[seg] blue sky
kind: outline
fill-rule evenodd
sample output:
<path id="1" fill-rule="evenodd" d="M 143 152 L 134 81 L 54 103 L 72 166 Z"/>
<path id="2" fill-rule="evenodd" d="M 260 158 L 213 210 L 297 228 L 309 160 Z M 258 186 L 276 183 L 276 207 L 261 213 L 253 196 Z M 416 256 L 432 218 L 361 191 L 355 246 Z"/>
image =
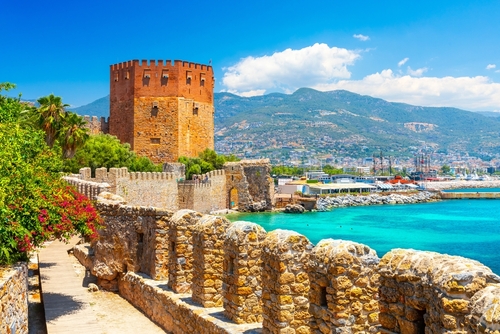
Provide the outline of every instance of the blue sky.
<path id="1" fill-rule="evenodd" d="M 89 103 L 109 93 L 109 65 L 132 59 L 180 59 L 206 64 L 211 60 L 216 78 L 215 92 L 226 91 L 248 96 L 278 92 L 290 93 L 303 86 L 323 90 L 344 89 L 393 101 L 429 106 L 451 106 L 469 110 L 500 111 L 500 1 L 426 1 L 294 1 L 187 1 L 179 2 L 150 0 L 146 2 L 105 0 L 97 1 L 28 1 L 5 1 L 0 8 L 0 27 L 3 33 L 3 41 L 0 53 L 0 82 L 14 82 L 27 100 L 52 93 L 61 96 L 66 103 L 77 106 Z"/>

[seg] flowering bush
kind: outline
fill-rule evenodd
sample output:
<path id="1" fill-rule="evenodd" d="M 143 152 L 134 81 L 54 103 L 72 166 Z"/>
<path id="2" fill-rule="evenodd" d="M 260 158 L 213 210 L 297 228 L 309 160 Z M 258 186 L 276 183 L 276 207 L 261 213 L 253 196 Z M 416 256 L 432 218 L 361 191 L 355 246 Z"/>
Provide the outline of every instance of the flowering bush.
<path id="1" fill-rule="evenodd" d="M 88 199 L 61 180 L 59 172 L 61 165 L 59 155 L 47 147 L 41 132 L 23 129 L 16 124 L 0 124 L 0 264 L 11 263 L 28 258 L 28 253 L 35 247 L 41 246 L 45 241 L 55 238 L 60 239 L 67 239 L 76 234 L 92 238 L 97 238 L 97 230 L 100 226 L 101 220 L 97 212 Z"/>

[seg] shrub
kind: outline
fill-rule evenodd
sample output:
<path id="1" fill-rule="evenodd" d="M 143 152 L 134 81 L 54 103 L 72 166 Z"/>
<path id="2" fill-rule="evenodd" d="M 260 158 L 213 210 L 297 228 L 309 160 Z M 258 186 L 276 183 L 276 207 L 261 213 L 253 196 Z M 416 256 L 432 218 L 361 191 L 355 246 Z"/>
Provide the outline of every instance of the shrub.
<path id="1" fill-rule="evenodd" d="M 97 237 L 97 230 L 100 226 L 101 220 L 91 203 L 86 197 L 78 193 L 60 178 L 59 170 L 61 166 L 61 157 L 45 144 L 43 133 L 39 131 L 25 130 L 16 124 L 0 124 L 0 264 L 11 263 L 21 260 L 27 260 L 29 252 L 51 238 L 67 239 L 76 234 L 80 234 L 92 238 Z"/>

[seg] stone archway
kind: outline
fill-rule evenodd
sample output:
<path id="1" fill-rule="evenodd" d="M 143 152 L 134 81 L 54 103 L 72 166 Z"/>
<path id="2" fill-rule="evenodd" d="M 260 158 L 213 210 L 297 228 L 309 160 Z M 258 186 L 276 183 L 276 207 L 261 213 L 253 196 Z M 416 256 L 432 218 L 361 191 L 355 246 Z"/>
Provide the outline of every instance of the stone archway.
<path id="1" fill-rule="evenodd" d="M 238 206 L 239 200 L 238 195 L 238 191 L 237 189 L 233 187 L 229 192 L 229 207 L 230 209 L 237 208 Z"/>

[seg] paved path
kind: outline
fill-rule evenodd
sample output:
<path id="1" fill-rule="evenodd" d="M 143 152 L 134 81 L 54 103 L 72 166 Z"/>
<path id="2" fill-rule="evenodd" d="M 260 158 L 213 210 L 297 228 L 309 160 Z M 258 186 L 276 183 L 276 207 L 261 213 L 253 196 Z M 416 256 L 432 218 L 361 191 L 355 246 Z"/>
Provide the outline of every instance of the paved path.
<path id="1" fill-rule="evenodd" d="M 67 253 L 79 239 L 74 238 L 67 244 L 55 241 L 41 250 L 39 257 L 39 267 L 44 308 L 48 334 L 65 333 L 135 333 L 139 332 L 154 333 L 165 333 L 162 330 L 126 301 L 116 294 L 103 291 L 92 293 L 88 292 L 87 286 L 95 280 L 73 256 Z"/>

